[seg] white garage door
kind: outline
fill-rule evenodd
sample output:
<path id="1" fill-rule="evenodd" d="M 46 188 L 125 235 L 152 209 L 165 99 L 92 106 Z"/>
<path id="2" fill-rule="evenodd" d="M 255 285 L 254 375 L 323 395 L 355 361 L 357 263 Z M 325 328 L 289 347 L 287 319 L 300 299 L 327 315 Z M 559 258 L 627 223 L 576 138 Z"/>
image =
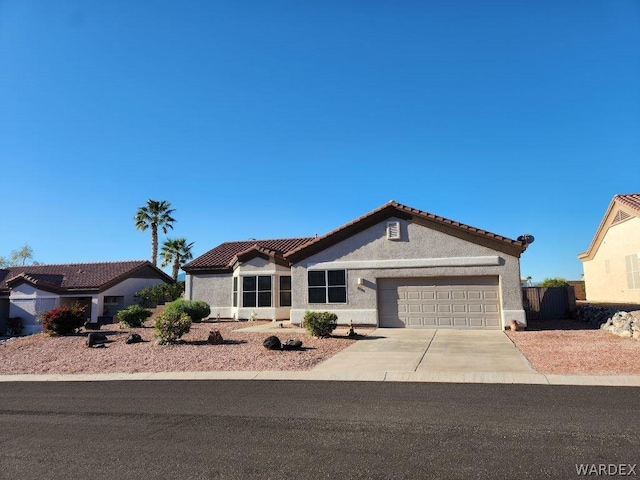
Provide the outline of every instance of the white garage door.
<path id="1" fill-rule="evenodd" d="M 413 278 L 377 279 L 379 322 L 381 327 L 472 327 L 497 328 L 501 327 L 497 277 L 435 277 L 431 278 Z"/>

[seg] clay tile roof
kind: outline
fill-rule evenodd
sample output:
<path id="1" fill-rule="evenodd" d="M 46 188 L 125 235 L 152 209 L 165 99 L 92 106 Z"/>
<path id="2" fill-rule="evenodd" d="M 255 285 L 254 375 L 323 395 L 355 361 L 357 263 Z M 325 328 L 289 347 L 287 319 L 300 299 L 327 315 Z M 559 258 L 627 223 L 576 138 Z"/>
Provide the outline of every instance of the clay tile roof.
<path id="1" fill-rule="evenodd" d="M 526 249 L 526 245 L 522 242 L 515 240 L 443 217 L 404 205 L 393 200 L 348 223 L 289 252 L 286 256 L 289 260 L 295 262 L 320 251 L 391 216 L 396 216 L 404 218 L 416 218 L 433 221 L 451 227 L 455 230 L 464 231 L 486 238 L 497 241 L 509 247 L 513 247 L 521 252 Z"/>
<path id="2" fill-rule="evenodd" d="M 619 201 L 628 207 L 640 212 L 640 192 L 635 194 L 620 194 L 615 196 L 614 199 Z"/>
<path id="3" fill-rule="evenodd" d="M 296 238 L 226 242 L 205 253 L 182 267 L 183 271 L 206 270 L 229 270 L 237 258 L 255 252 L 259 252 L 272 257 L 283 257 L 290 251 L 311 241 L 310 237 Z"/>
<path id="4" fill-rule="evenodd" d="M 21 279 L 38 286 L 45 288 L 60 290 L 90 290 L 99 289 L 137 270 L 146 266 L 156 270 L 159 276 L 171 282 L 169 277 L 146 260 L 136 261 L 108 262 L 48 265 L 18 266 L 0 270 L 0 291 L 9 289 L 9 283 L 13 284 Z"/>

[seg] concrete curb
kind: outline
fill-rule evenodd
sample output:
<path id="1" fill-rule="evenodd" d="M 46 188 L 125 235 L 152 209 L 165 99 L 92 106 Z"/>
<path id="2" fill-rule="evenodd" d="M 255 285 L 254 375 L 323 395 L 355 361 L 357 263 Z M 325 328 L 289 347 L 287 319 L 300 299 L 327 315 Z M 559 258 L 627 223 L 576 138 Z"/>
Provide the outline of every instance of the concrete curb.
<path id="1" fill-rule="evenodd" d="M 412 372 L 360 372 L 266 371 L 262 372 L 252 371 L 226 371 L 222 372 L 168 372 L 146 373 L 80 374 L 56 375 L 0 375 L 0 383 L 11 382 L 79 382 L 112 381 L 169 380 L 248 380 L 315 381 L 343 381 L 453 383 L 520 384 L 602 386 L 615 386 L 640 387 L 640 376 L 628 375 L 607 376 L 599 375 L 548 375 L 538 374 L 474 372 L 462 373 Z"/>

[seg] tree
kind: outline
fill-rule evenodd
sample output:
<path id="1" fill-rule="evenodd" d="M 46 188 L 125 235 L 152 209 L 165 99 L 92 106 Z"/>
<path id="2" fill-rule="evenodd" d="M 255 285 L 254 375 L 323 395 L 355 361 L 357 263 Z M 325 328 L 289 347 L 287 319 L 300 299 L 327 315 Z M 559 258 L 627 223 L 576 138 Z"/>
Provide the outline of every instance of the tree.
<path id="1" fill-rule="evenodd" d="M 567 281 L 563 278 L 559 277 L 555 277 L 551 278 L 546 278 L 541 282 L 540 286 L 545 287 L 564 287 L 569 285 Z"/>
<path id="2" fill-rule="evenodd" d="M 163 245 L 160 253 L 163 259 L 162 268 L 172 263 L 172 276 L 175 282 L 177 280 L 179 270 L 182 265 L 193 258 L 191 251 L 194 242 L 187 244 L 185 238 L 179 238 L 175 239 L 167 238 Z"/>
<path id="3" fill-rule="evenodd" d="M 149 199 L 146 205 L 139 208 L 134 218 L 137 229 L 143 231 L 150 229 L 152 239 L 151 246 L 152 248 L 151 261 L 157 267 L 158 242 L 158 229 L 160 228 L 165 235 L 169 229 L 173 229 L 173 223 L 176 220 L 170 215 L 176 210 L 170 208 L 171 204 L 166 201 L 157 201 Z"/>
<path id="4" fill-rule="evenodd" d="M 9 260 L 4 257 L 0 257 L 0 268 L 14 266 L 37 265 L 41 264 L 33 259 L 33 249 L 26 243 L 22 248 L 17 250 L 13 250 L 10 254 Z"/>

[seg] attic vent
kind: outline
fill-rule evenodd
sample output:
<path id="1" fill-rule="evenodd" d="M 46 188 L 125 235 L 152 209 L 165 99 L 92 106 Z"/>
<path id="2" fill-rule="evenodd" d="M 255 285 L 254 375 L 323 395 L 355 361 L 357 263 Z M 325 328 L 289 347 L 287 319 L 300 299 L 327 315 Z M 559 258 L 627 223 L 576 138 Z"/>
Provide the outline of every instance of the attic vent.
<path id="1" fill-rule="evenodd" d="M 391 222 L 387 222 L 386 226 L 387 238 L 387 239 L 392 240 L 401 240 L 400 223 L 399 221 L 393 221 Z"/>
<path id="2" fill-rule="evenodd" d="M 613 220 L 612 224 L 615 224 L 623 221 L 629 218 L 630 218 L 630 214 L 627 213 L 621 210 L 619 210 L 615 216 Z"/>

